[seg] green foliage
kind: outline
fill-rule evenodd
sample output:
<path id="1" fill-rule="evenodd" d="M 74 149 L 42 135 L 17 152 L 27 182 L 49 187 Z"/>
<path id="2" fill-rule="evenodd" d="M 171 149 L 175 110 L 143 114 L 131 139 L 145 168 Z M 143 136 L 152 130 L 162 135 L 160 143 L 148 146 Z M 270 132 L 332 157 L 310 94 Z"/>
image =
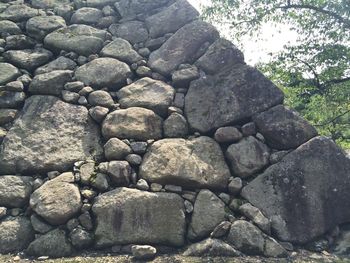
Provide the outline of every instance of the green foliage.
<path id="1" fill-rule="evenodd" d="M 204 10 L 204 17 L 210 21 L 229 26 L 231 35 L 234 41 L 238 42 L 243 35 L 250 35 L 253 39 L 258 39 L 262 25 L 267 23 L 272 24 L 281 23 L 290 26 L 299 36 L 296 44 L 285 46 L 284 51 L 279 54 L 271 55 L 271 62 L 259 65 L 259 69 L 269 76 L 279 87 L 285 91 L 287 104 L 298 111 L 307 119 L 318 128 L 320 134 L 330 136 L 345 148 L 350 148 L 350 0 L 344 0 L 221 0 L 212 0 L 212 5 Z"/>

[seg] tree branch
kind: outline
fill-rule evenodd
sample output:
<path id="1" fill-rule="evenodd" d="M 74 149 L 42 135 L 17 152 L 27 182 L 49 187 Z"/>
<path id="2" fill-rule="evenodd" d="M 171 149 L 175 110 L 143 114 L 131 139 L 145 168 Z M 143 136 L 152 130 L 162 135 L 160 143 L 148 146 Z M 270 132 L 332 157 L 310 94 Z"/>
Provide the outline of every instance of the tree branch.
<path id="1" fill-rule="evenodd" d="M 320 127 L 325 126 L 332 123 L 341 117 L 349 113 L 350 113 L 350 110 L 348 110 L 344 112 L 335 117 L 328 121 L 324 123 L 320 124 L 316 124 L 313 126 Z"/>

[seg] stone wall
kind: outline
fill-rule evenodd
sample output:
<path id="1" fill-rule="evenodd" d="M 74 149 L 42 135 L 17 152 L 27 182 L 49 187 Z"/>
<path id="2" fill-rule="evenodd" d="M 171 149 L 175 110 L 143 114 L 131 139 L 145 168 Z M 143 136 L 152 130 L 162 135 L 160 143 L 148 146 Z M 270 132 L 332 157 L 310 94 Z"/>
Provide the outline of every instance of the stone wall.
<path id="1" fill-rule="evenodd" d="M 260 255 L 268 257 L 287 257 L 295 245 L 316 249 L 327 249 L 334 243 L 339 225 L 350 221 L 350 161 L 331 139 L 318 136 L 316 130 L 294 111 L 283 106 L 283 93 L 257 70 L 245 64 L 243 54 L 230 42 L 222 38 L 213 26 L 200 20 L 197 11 L 185 0 L 48 0 L 14 1 L 9 0 L 0 2 L 0 253 L 15 253 L 21 251 L 34 256 L 62 257 L 80 253 L 84 249 L 97 249 L 117 253 L 133 253 L 137 256 L 153 255 L 157 251 L 151 247 L 137 247 L 131 245 L 152 245 L 160 252 L 175 252 L 190 256 L 214 255 L 227 256 Z"/>

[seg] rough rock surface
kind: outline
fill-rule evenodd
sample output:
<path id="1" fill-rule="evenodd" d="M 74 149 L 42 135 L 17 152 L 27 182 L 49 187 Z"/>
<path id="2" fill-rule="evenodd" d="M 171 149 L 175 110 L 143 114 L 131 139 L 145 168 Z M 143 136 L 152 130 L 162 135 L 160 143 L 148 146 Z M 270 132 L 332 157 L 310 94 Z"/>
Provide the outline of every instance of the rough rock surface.
<path id="1" fill-rule="evenodd" d="M 173 184 L 191 188 L 225 189 L 227 185 L 230 174 L 229 170 L 226 164 L 221 150 L 218 144 L 212 139 L 208 137 L 201 137 L 190 140 L 180 139 L 164 139 L 154 143 L 146 154 L 140 167 L 140 176 L 150 182 L 164 184 Z"/>
<path id="2" fill-rule="evenodd" d="M 44 39 L 46 35 L 54 31 L 55 30 L 66 26 L 66 22 L 65 21 L 62 17 L 58 16 L 37 16 L 28 20 L 26 24 L 26 31 L 28 35 L 36 39 L 40 40 Z"/>
<path id="3" fill-rule="evenodd" d="M 14 66 L 8 63 L 0 63 L 0 85 L 3 85 L 7 83 L 16 79 L 20 74 L 19 70 Z"/>
<path id="4" fill-rule="evenodd" d="M 32 181 L 33 181 L 32 177 L 18 176 L 12 176 L 9 175 L 5 176 L 0 176 L 0 206 L 11 207 L 21 207 L 26 205 L 32 192 Z"/>
<path id="5" fill-rule="evenodd" d="M 232 257 L 239 256 L 240 252 L 230 245 L 219 239 L 208 238 L 200 242 L 193 244 L 187 248 L 185 252 L 182 254 L 185 256 L 193 256 L 200 257 L 207 256 L 214 257 L 218 256 L 219 257 L 228 256 Z"/>
<path id="6" fill-rule="evenodd" d="M 348 221 L 349 213 L 348 207 L 350 198 L 348 188 L 350 184 L 350 161 L 345 156 L 343 152 L 330 140 L 324 137 L 317 137 L 312 139 L 284 157 L 279 163 L 273 165 L 266 169 L 264 173 L 260 175 L 245 187 L 242 189 L 242 196 L 259 209 L 272 221 L 272 228 L 279 239 L 297 243 L 305 243 L 312 240 L 320 235 L 333 228 L 338 224 Z"/>
<path id="7" fill-rule="evenodd" d="M 147 108 L 152 110 L 158 114 L 163 116 L 167 114 L 168 107 L 172 104 L 175 94 L 175 90 L 169 85 L 161 81 L 154 80 L 150 78 L 146 77 L 139 80 L 125 87 L 118 91 L 117 95 L 121 106 L 126 108 L 131 107 L 142 107 Z"/>
<path id="8" fill-rule="evenodd" d="M 256 70 L 245 66 L 230 68 L 230 71 L 223 71 L 214 76 L 208 76 L 192 82 L 185 99 L 185 112 L 188 118 L 188 121 L 191 127 L 201 132 L 207 132 L 213 129 L 250 117 L 256 113 L 267 109 L 283 101 L 283 93 L 260 73 Z"/>
<path id="9" fill-rule="evenodd" d="M 134 63 L 139 61 L 142 60 L 142 56 L 137 53 L 133 48 L 131 44 L 128 41 L 121 38 L 117 38 L 103 48 L 101 52 L 101 55 L 105 57 L 111 57 L 129 63 Z"/>
<path id="10" fill-rule="evenodd" d="M 34 77 L 29 87 L 29 92 L 33 94 L 46 95 L 54 95 L 59 96 L 64 88 L 64 85 L 72 79 L 72 76 L 73 72 L 68 70 L 55 70 L 57 71 L 52 71 L 48 73 L 41 74 Z"/>
<path id="11" fill-rule="evenodd" d="M 162 119 L 152 111 L 147 109 L 136 107 L 132 107 L 124 110 L 117 110 L 107 115 L 102 125 L 102 133 L 105 138 L 108 139 L 112 137 L 116 137 L 120 139 L 130 138 L 138 140 L 157 139 L 161 138 L 162 134 Z"/>
<path id="12" fill-rule="evenodd" d="M 75 161 L 83 160 L 89 157 L 99 157 L 102 153 L 99 132 L 96 125 L 89 119 L 88 112 L 86 108 L 65 103 L 54 97 L 48 96 L 33 96 L 27 99 L 20 118 L 16 120 L 15 124 L 10 130 L 0 147 L 0 174 L 5 174 L 19 172 L 40 171 L 65 170 L 71 167 Z"/>
<path id="13" fill-rule="evenodd" d="M 99 196 L 93 206 L 92 210 L 96 217 L 97 221 L 97 227 L 95 231 L 97 246 L 102 247 L 120 244 L 159 244 L 171 246 L 181 246 L 184 244 L 185 228 L 185 218 L 183 201 L 181 197 L 176 194 L 168 193 L 151 193 L 133 189 L 123 188 L 119 188 Z"/>
<path id="14" fill-rule="evenodd" d="M 46 63 L 50 60 L 52 56 L 51 52 L 45 49 L 40 48 L 33 50 L 29 49 L 19 50 L 11 50 L 4 52 L 4 56 L 7 61 L 20 68 L 27 69 L 25 70 L 31 71 L 40 66 Z"/>

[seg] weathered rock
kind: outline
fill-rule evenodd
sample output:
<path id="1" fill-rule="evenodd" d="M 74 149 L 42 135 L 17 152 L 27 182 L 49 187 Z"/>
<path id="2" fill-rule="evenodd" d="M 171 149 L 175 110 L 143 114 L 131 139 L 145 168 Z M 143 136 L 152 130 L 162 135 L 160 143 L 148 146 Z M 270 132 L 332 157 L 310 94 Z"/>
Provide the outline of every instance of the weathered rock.
<path id="1" fill-rule="evenodd" d="M 46 46 L 54 51 L 58 51 L 62 50 L 71 51 L 78 53 L 78 54 L 87 56 L 91 54 L 99 53 L 103 46 L 103 42 L 106 38 L 106 31 L 97 29 L 87 25 L 72 25 L 65 28 L 60 28 L 49 34 L 45 37 L 44 42 Z"/>
<path id="2" fill-rule="evenodd" d="M 183 200 L 178 194 L 166 193 L 153 193 L 127 188 L 120 188 L 98 196 L 93 206 L 92 210 L 96 217 L 97 223 L 97 227 L 95 231 L 97 246 L 102 247 L 120 244 L 159 244 L 171 246 L 181 246 L 184 244 L 185 226 L 185 218 Z"/>
<path id="3" fill-rule="evenodd" d="M 41 187 L 34 191 L 30 198 L 30 207 L 39 215 L 48 222 L 53 225 L 60 225 L 65 223 L 79 212 L 82 205 L 81 200 L 79 189 L 74 183 L 74 177 L 72 173 L 70 178 L 62 178 L 66 174 L 62 174 L 54 179 L 50 180 L 42 185 Z"/>
<path id="4" fill-rule="evenodd" d="M 86 184 L 84 185 L 89 185 L 91 181 L 91 178 L 96 174 L 95 171 L 95 165 L 93 162 L 89 162 L 82 165 L 79 170 L 80 170 L 80 177 L 81 183 Z"/>
<path id="5" fill-rule="evenodd" d="M 140 176 L 148 181 L 163 184 L 171 184 L 194 188 L 225 189 L 227 185 L 230 174 L 219 145 L 212 139 L 208 137 L 200 137 L 191 140 L 179 139 L 166 139 L 158 141 L 154 143 L 144 157 L 143 162 L 140 167 Z"/>
<path id="6" fill-rule="evenodd" d="M 348 207 L 350 198 L 348 188 L 350 184 L 350 161 L 345 156 L 343 152 L 330 140 L 324 137 L 316 137 L 301 146 L 296 150 L 287 155 L 278 163 L 269 167 L 264 173 L 260 175 L 245 187 L 242 190 L 241 195 L 258 208 L 271 220 L 272 228 L 274 232 L 280 240 L 298 243 L 306 243 L 323 234 L 337 225 L 348 221 L 349 215 Z"/>
<path id="7" fill-rule="evenodd" d="M 176 70 L 178 71 L 173 72 L 172 77 L 172 82 L 175 88 L 183 88 L 187 89 L 189 86 L 190 82 L 194 80 L 199 78 L 200 76 L 198 69 L 196 66 L 189 65 L 188 67 L 182 69 Z"/>
<path id="8" fill-rule="evenodd" d="M 133 17 L 138 14 L 142 14 L 145 15 L 160 7 L 165 6 L 169 3 L 171 4 L 175 0 L 155 0 L 151 1 L 135 0 L 129 1 L 131 0 L 122 0 L 115 3 L 115 6 L 119 13 L 122 17 Z M 98 0 L 93 0 L 96 1 Z"/>
<path id="9" fill-rule="evenodd" d="M 231 143 L 239 141 L 243 137 L 239 130 L 238 129 L 234 127 L 228 126 L 229 127 L 224 127 L 220 128 L 216 131 L 214 136 L 215 140 L 221 143 Z"/>
<path id="10" fill-rule="evenodd" d="M 100 192 L 105 192 L 109 187 L 109 180 L 108 175 L 102 173 L 98 173 L 92 177 L 90 181 L 91 186 L 92 186 L 98 190 Z"/>
<path id="11" fill-rule="evenodd" d="M 185 99 L 185 112 L 191 127 L 201 132 L 207 132 L 212 130 L 250 117 L 256 113 L 267 109 L 282 102 L 283 100 L 283 93 L 274 85 L 268 80 L 258 71 L 247 66 L 238 66 L 221 72 L 214 76 L 207 76 L 191 82 L 191 84 Z"/>
<path id="12" fill-rule="evenodd" d="M 55 229 L 35 239 L 29 246 L 26 251 L 29 255 L 38 256 L 47 256 L 55 258 L 60 257 L 66 257 L 71 255 L 73 251 L 73 248 L 66 235 L 64 230 Z"/>
<path id="13" fill-rule="evenodd" d="M 116 59 L 110 58 L 98 58 L 80 67 L 76 70 L 75 75 L 76 79 L 83 82 L 87 85 L 94 87 L 100 88 L 105 87 L 117 88 L 126 83 L 126 79 L 131 76 L 131 71 L 128 65 Z"/>
<path id="14" fill-rule="evenodd" d="M 194 206 L 194 209 L 191 220 L 188 230 L 188 238 L 191 240 L 199 240 L 209 235 L 215 228 L 220 223 L 225 220 L 225 205 L 215 194 L 208 190 L 201 190 L 197 196 Z"/>
<path id="15" fill-rule="evenodd" d="M 164 133 L 165 137 L 169 137 L 180 138 L 185 136 L 189 134 L 188 125 L 186 119 L 183 115 L 176 113 L 172 113 L 164 122 L 164 127 L 163 125 Z"/>
<path id="16" fill-rule="evenodd" d="M 116 138 L 111 138 L 111 139 L 107 141 L 107 142 L 104 146 L 104 150 L 105 156 L 107 160 L 121 160 L 125 158 L 126 156 L 132 152 L 131 148 L 125 143 L 122 141 Z"/>
<path id="17" fill-rule="evenodd" d="M 32 192 L 32 181 L 33 181 L 32 177 L 18 176 L 14 176 L 9 175 L 5 176 L 0 176 L 0 206 L 11 207 L 22 207 L 26 205 Z"/>
<path id="18" fill-rule="evenodd" d="M 103 15 L 102 11 L 96 8 L 86 7 L 84 7 L 79 9 L 72 15 L 71 20 L 71 24 L 86 24 L 88 25 L 97 24 L 99 20 L 103 17 Z"/>
<path id="19" fill-rule="evenodd" d="M 0 13 L 0 20 L 10 20 L 14 22 L 20 22 L 25 21 L 32 17 L 37 16 L 42 14 L 43 13 L 39 10 L 35 9 L 23 4 L 15 4 L 7 7 L 4 11 Z"/>
<path id="20" fill-rule="evenodd" d="M 150 109 L 162 116 L 166 116 L 168 108 L 172 103 L 174 97 L 175 91 L 171 86 L 161 81 L 155 80 L 147 77 L 139 80 L 123 88 L 117 92 L 117 97 L 118 95 L 120 105 L 127 108 L 130 107 L 142 107 Z"/>
<path id="21" fill-rule="evenodd" d="M 17 25 L 17 24 L 11 21 L 7 20 L 4 20 L 0 21 L 0 36 L 3 35 L 15 35 L 20 34 L 22 33 L 20 28 Z"/>
<path id="22" fill-rule="evenodd" d="M 185 0 L 179 0 L 167 8 L 160 12 L 154 15 L 147 18 L 145 22 L 149 31 L 150 37 L 154 38 L 162 36 L 168 33 L 173 33 L 188 23 L 196 19 L 199 15 L 198 11 L 191 5 Z"/>
<path id="23" fill-rule="evenodd" d="M 131 64 L 136 62 L 142 60 L 142 57 L 136 52 L 128 41 L 124 39 L 120 38 L 117 38 L 103 48 L 101 52 L 101 55 L 105 57 L 111 57 Z"/>
<path id="24" fill-rule="evenodd" d="M 267 165 L 269 161 L 270 151 L 268 147 L 254 137 L 250 136 L 243 139 L 238 143 L 230 145 L 227 150 L 225 154 L 234 175 L 244 178 L 248 177 L 259 171 Z"/>
<path id="25" fill-rule="evenodd" d="M 229 231 L 231 226 L 231 222 L 227 221 L 224 221 L 222 222 L 214 228 L 214 230 L 210 233 L 210 237 L 215 238 L 220 238 L 226 236 Z"/>
<path id="26" fill-rule="evenodd" d="M 3 55 L 7 61 L 8 61 L 18 67 L 21 68 L 25 69 L 29 71 L 32 71 L 38 67 L 46 63 L 51 59 L 52 55 L 52 53 L 45 49 L 40 48 L 33 50 L 29 49 L 21 50 L 14 50 L 6 51 Z"/>
<path id="27" fill-rule="evenodd" d="M 255 207 L 248 203 L 247 203 L 240 206 L 239 210 L 241 214 L 242 214 L 252 221 L 254 223 L 263 231 L 267 234 L 270 234 L 271 230 L 271 225 L 269 219 L 268 219 L 263 215 L 259 209 Z"/>
<path id="28" fill-rule="evenodd" d="M 21 34 L 19 35 L 11 35 L 6 37 L 6 44 L 5 48 L 8 50 L 12 50 L 29 49 L 34 48 L 34 47 L 36 44 L 36 42 L 31 38 L 25 35 Z"/>
<path id="29" fill-rule="evenodd" d="M 31 225 L 30 220 L 25 217 L 8 217 L 0 222 L 0 253 L 5 254 L 10 253 L 19 252 L 25 249 L 28 245 L 34 238 L 34 231 Z"/>
<path id="30" fill-rule="evenodd" d="M 134 44 L 146 41 L 148 38 L 148 31 L 144 23 L 140 21 L 129 21 L 119 24 L 114 24 L 109 27 L 109 31 L 114 35 L 121 38 L 126 40 L 132 44 Z"/>
<path id="31" fill-rule="evenodd" d="M 3 85 L 9 82 L 14 80 L 20 75 L 20 71 L 14 66 L 8 63 L 0 63 L 0 85 Z"/>
<path id="32" fill-rule="evenodd" d="M 48 95 L 54 95 L 59 96 L 64 88 L 64 85 L 72 79 L 73 72 L 68 70 L 55 70 L 57 71 L 52 71 L 48 73 L 41 74 L 34 77 L 29 87 L 29 92 L 33 94 Z"/>
<path id="33" fill-rule="evenodd" d="M 57 170 L 62 172 L 73 166 L 74 161 L 84 160 L 90 157 L 99 159 L 103 153 L 100 143 L 99 129 L 88 116 L 88 112 L 85 107 L 73 105 L 65 103 L 54 97 L 48 96 L 32 96 L 26 100 L 21 117 L 16 120 L 0 147 L 0 174 L 8 174 L 38 171 L 44 172 Z"/>
<path id="34" fill-rule="evenodd" d="M 14 109 L 0 109 L 0 125 L 4 125 L 13 121 L 17 115 L 18 111 Z"/>
<path id="35" fill-rule="evenodd" d="M 243 186 L 243 183 L 241 178 L 237 177 L 236 177 L 234 178 L 230 181 L 230 182 L 228 186 L 228 189 L 229 193 L 234 195 L 238 194 L 241 190 Z"/>
<path id="36" fill-rule="evenodd" d="M 131 168 L 128 162 L 126 161 L 112 161 L 108 163 L 108 168 L 107 172 L 110 177 L 112 184 L 119 186 L 128 186 L 130 183 L 131 171 L 132 173 Z"/>
<path id="37" fill-rule="evenodd" d="M 206 73 L 210 74 L 214 74 L 220 72 L 223 68 L 231 66 L 237 64 L 244 64 L 244 58 L 242 52 L 229 41 L 225 39 L 220 38 L 213 43 L 202 57 L 197 60 L 196 65 L 203 69 Z"/>
<path id="38" fill-rule="evenodd" d="M 264 246 L 265 242 L 263 234 L 259 229 L 252 224 L 246 221 L 242 220 L 238 220 L 233 222 L 228 236 L 227 241 L 240 251 L 246 254 L 251 255 L 262 255 L 264 252 Z"/>
<path id="39" fill-rule="evenodd" d="M 284 150 L 298 147 L 299 146 L 318 134 L 315 128 L 305 120 L 299 116 L 297 112 L 291 110 L 286 108 L 282 105 L 277 106 L 272 108 L 265 112 L 261 113 L 254 117 L 254 121 L 258 127 L 258 131 L 263 134 L 269 146 L 280 150 Z"/>
<path id="40" fill-rule="evenodd" d="M 109 5 L 113 5 L 115 2 L 115 0 L 86 0 L 86 5 L 90 7 L 103 7 Z"/>
<path id="41" fill-rule="evenodd" d="M 200 257 L 204 256 L 217 257 L 227 256 L 232 257 L 239 256 L 242 254 L 230 245 L 219 239 L 208 238 L 200 242 L 190 245 L 183 254 L 185 256 L 189 256 Z"/>
<path id="42" fill-rule="evenodd" d="M 202 55 L 200 51 L 205 43 L 212 43 L 219 35 L 218 31 L 212 26 L 204 22 L 198 20 L 186 25 L 180 29 L 171 37 L 157 50 L 151 53 L 148 64 L 154 70 L 164 75 L 170 75 L 172 71 L 176 69 L 181 63 L 189 63 L 191 64 Z"/>
<path id="43" fill-rule="evenodd" d="M 102 133 L 105 138 L 108 139 L 112 137 L 116 137 L 122 139 L 128 138 L 129 139 L 143 140 L 154 139 L 158 139 L 162 137 L 162 119 L 152 111 L 147 109 L 137 107 L 134 107 L 123 110 L 117 110 L 107 115 L 102 125 Z"/>
<path id="44" fill-rule="evenodd" d="M 74 247 L 78 249 L 82 249 L 90 247 L 93 243 L 93 235 L 87 231 L 83 229 L 79 228 L 75 228 L 70 234 L 70 238 Z"/>
<path id="45" fill-rule="evenodd" d="M 131 247 L 133 257 L 136 259 L 143 260 L 151 259 L 154 258 L 157 252 L 156 248 L 153 247 L 148 245 L 135 245 Z"/>
<path id="46" fill-rule="evenodd" d="M 34 214 L 30 217 L 30 218 L 32 226 L 35 231 L 39 233 L 44 234 L 52 230 L 53 228 L 52 226 L 42 220 L 38 215 Z"/>
<path id="47" fill-rule="evenodd" d="M 4 91 L 0 91 L 0 109 L 3 108 L 17 108 L 22 105 L 26 97 L 25 93 L 23 92 L 14 92 Z"/>
<path id="48" fill-rule="evenodd" d="M 107 107 L 112 107 L 114 103 L 113 99 L 109 93 L 105 91 L 99 90 L 98 91 L 94 91 L 89 94 L 88 99 L 89 104 L 93 106 L 98 106 Z"/>
<path id="49" fill-rule="evenodd" d="M 104 107 L 98 106 L 95 107 L 91 108 L 90 107 L 89 112 L 90 115 L 96 122 L 101 123 L 104 119 L 107 114 L 108 114 L 109 110 L 109 109 Z"/>
<path id="50" fill-rule="evenodd" d="M 63 101 L 70 103 L 74 103 L 73 104 L 78 102 L 80 98 L 80 95 L 77 93 L 65 90 L 62 90 L 61 94 L 62 96 Z"/>
<path id="51" fill-rule="evenodd" d="M 70 4 L 72 2 L 69 0 L 31 0 L 31 5 L 36 8 L 47 9 L 52 9 L 59 6 L 66 5 Z"/>
<path id="52" fill-rule="evenodd" d="M 265 239 L 264 256 L 269 257 L 277 258 L 278 257 L 287 257 L 288 254 L 285 248 L 275 240 L 273 238 L 267 237 Z"/>
<path id="53" fill-rule="evenodd" d="M 62 70 L 73 70 L 76 68 L 77 64 L 72 60 L 68 58 L 61 56 L 56 59 L 43 66 L 40 67 L 35 70 L 35 75 L 39 74 L 50 73 L 51 71 Z"/>
<path id="54" fill-rule="evenodd" d="M 37 16 L 28 20 L 26 24 L 26 31 L 28 35 L 38 40 L 43 40 L 47 34 L 48 34 L 58 29 L 66 26 L 66 22 L 65 21 L 62 17 L 58 16 Z"/>

